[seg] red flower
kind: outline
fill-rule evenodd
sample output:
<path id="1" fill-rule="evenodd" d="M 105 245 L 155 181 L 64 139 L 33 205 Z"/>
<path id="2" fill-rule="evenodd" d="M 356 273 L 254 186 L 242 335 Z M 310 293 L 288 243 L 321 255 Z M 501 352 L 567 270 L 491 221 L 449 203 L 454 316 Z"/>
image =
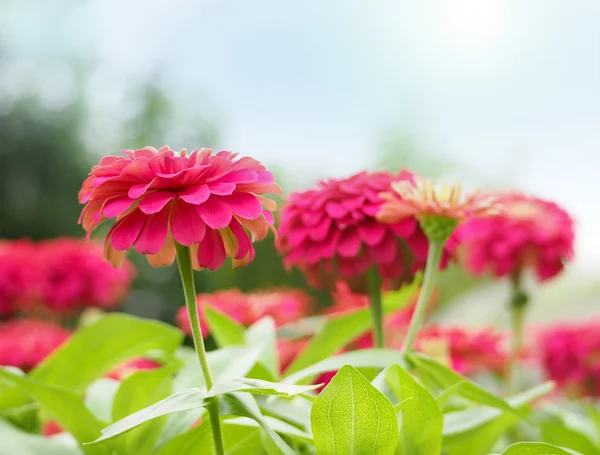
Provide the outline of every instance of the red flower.
<path id="1" fill-rule="evenodd" d="M 0 365 L 17 367 L 25 371 L 29 371 L 61 345 L 70 335 L 69 331 L 57 325 L 47 322 L 32 319 L 11 320 L 0 325 Z"/>
<path id="2" fill-rule="evenodd" d="M 135 273 L 135 268 L 129 261 L 125 261 L 125 267 L 118 269 L 113 268 L 103 260 L 102 247 L 96 244 L 68 238 L 64 238 L 42 242 L 37 245 L 36 258 L 41 273 L 39 286 L 40 290 L 40 298 L 42 305 L 53 311 L 62 312 L 72 312 L 89 307 L 114 308 L 127 293 Z"/>
<path id="3" fill-rule="evenodd" d="M 456 371 L 464 375 L 470 375 L 486 371 L 501 375 L 504 373 L 506 358 L 507 356 L 503 345 L 505 338 L 503 334 L 489 328 L 480 330 L 470 330 L 458 327 L 450 327 L 432 326 L 422 330 L 417 339 L 417 349 L 428 354 L 439 353 L 441 348 L 449 358 L 450 366 Z"/>
<path id="4" fill-rule="evenodd" d="M 38 298 L 38 294 L 36 285 L 39 281 L 39 274 L 36 267 L 37 263 L 34 257 L 35 249 L 34 245 L 30 242 L 26 240 L 6 242 L 0 243 L 0 317 L 9 317 L 15 314 L 20 308 L 32 305 Z"/>
<path id="5" fill-rule="evenodd" d="M 50 421 L 45 422 L 42 427 L 41 434 L 46 437 L 49 437 L 54 435 L 59 434 L 64 432 L 64 428 L 56 421 L 52 420 L 48 420 Z"/>
<path id="6" fill-rule="evenodd" d="M 129 376 L 137 371 L 144 370 L 153 370 L 160 367 L 161 364 L 153 360 L 143 357 L 138 357 L 127 361 L 119 365 L 109 372 L 105 377 L 121 381 L 125 379 Z"/>
<path id="7" fill-rule="evenodd" d="M 245 266 L 254 259 L 253 241 L 264 238 L 273 223 L 273 215 L 276 205 L 272 200 L 259 196 L 266 193 L 281 194 L 281 190 L 274 182 L 273 176 L 259 161 L 246 157 L 236 160 L 237 154 L 223 151 L 213 155 L 210 149 L 195 150 L 189 156 L 184 149 L 178 155 L 166 146 L 157 151 L 150 147 L 133 151 L 123 151 L 124 157 L 112 156 L 105 157 L 92 169 L 79 194 L 80 202 L 86 204 L 79 219 L 88 235 L 105 220 L 115 217 L 117 221 L 105 238 L 105 257 L 115 266 L 119 266 L 130 247 L 145 255 L 153 266 L 171 265 L 175 258 L 175 241 L 191 247 L 193 268 L 215 270 L 221 267 L 227 257 L 231 257 L 234 267 Z"/>
<path id="8" fill-rule="evenodd" d="M 202 332 L 204 336 L 208 335 L 208 328 L 204 320 L 203 306 L 209 306 L 226 314 L 244 326 L 249 326 L 265 316 L 271 316 L 278 326 L 293 322 L 310 314 L 313 305 L 309 296 L 300 290 L 282 288 L 269 291 L 260 291 L 244 293 L 236 289 L 221 291 L 210 294 L 199 294 L 197 298 Z M 191 330 L 189 322 L 189 317 L 186 307 L 181 307 L 177 313 L 176 320 L 179 327 L 190 336 Z"/>
<path id="9" fill-rule="evenodd" d="M 488 270 L 498 277 L 519 273 L 524 268 L 531 267 L 536 270 L 538 278 L 543 281 L 554 277 L 562 271 L 565 262 L 572 259 L 574 236 L 573 221 L 567 212 L 554 203 L 520 194 L 503 194 L 496 197 L 502 208 L 502 213 L 496 217 L 471 219 L 460 227 L 458 234 L 466 253 L 466 266 L 472 273 L 480 274 Z"/>
<path id="10" fill-rule="evenodd" d="M 588 396 L 600 396 L 600 320 L 587 323 L 555 326 L 548 329 L 539 337 L 539 347 L 542 366 L 547 376 L 556 382 L 567 395 L 575 397 Z"/>
<path id="11" fill-rule="evenodd" d="M 318 287 L 334 288 L 336 281 L 347 281 L 354 292 L 366 292 L 366 271 L 375 265 L 388 288 L 398 287 L 404 282 L 411 281 L 415 272 L 424 267 L 427 255 L 428 243 L 414 216 L 392 224 L 379 223 L 375 218 L 382 204 L 379 194 L 389 189 L 394 180 L 413 182 L 414 175 L 404 170 L 396 176 L 386 172 L 367 173 L 362 172 L 345 179 L 335 179 L 319 182 L 317 189 L 294 193 L 289 196 L 283 208 L 280 221 L 278 247 L 283 256 L 286 267 L 295 266 L 304 272 L 312 284 Z"/>

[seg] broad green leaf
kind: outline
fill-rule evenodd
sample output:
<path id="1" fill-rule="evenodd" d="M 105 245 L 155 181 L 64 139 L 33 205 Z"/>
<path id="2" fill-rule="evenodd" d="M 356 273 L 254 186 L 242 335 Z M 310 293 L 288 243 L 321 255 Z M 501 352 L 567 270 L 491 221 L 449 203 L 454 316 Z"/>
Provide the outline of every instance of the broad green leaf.
<path id="1" fill-rule="evenodd" d="M 138 371 L 124 380 L 119 388 L 115 397 L 112 412 L 112 421 L 118 421 L 139 410 L 169 396 L 172 391 L 172 376 L 181 365 L 176 363 L 154 370 Z M 165 418 L 158 418 L 144 424 L 116 440 L 115 443 L 122 453 L 140 454 L 151 453 L 165 423 Z"/>
<path id="2" fill-rule="evenodd" d="M 283 382 L 288 383 L 298 383 L 308 378 L 314 377 L 325 372 L 334 371 L 338 370 L 346 365 L 350 365 L 356 368 L 365 367 L 373 367 L 384 368 L 392 364 L 397 364 L 404 365 L 403 357 L 398 350 L 374 348 L 375 349 L 356 350 L 328 358 L 284 378 Z"/>
<path id="3" fill-rule="evenodd" d="M 107 378 L 101 378 L 94 382 L 86 389 L 84 399 L 85 404 L 94 414 L 100 421 L 111 422 L 112 420 L 112 409 L 115 395 L 121 384 L 119 381 Z"/>
<path id="4" fill-rule="evenodd" d="M 453 395 L 458 393 L 459 389 L 463 386 L 463 380 L 455 383 L 451 386 L 442 392 L 435 398 L 439 408 L 443 410 L 446 405 L 448 401 Z"/>
<path id="5" fill-rule="evenodd" d="M 82 455 L 83 453 L 80 448 L 71 446 L 46 437 L 43 437 L 24 432 L 16 428 L 4 421 L 0 419 L 0 455 Z"/>
<path id="6" fill-rule="evenodd" d="M 572 453 L 554 445 L 540 442 L 517 442 L 505 449 L 502 453 L 502 455 L 572 455 Z"/>
<path id="7" fill-rule="evenodd" d="M 286 370 L 287 375 L 293 374 L 329 357 L 369 330 L 371 326 L 370 308 L 366 308 L 332 317 L 328 320 L 318 334 L 312 338 L 308 345 Z M 421 280 L 416 279 L 409 285 L 404 287 L 399 291 L 387 293 L 383 296 L 383 313 L 388 314 L 402 308 L 409 304 L 416 293 Z"/>
<path id="8" fill-rule="evenodd" d="M 245 333 L 245 327 L 224 313 L 213 308 L 205 304 L 204 308 L 204 312 L 210 331 L 211 335 L 215 340 L 219 347 L 223 347 L 231 345 L 242 345 L 246 344 Z"/>
<path id="9" fill-rule="evenodd" d="M 394 453 L 398 438 L 398 423 L 395 411 L 390 401 L 374 387 L 354 367 L 344 365 L 314 402 L 311 417 L 312 428 L 316 450 L 319 455 L 358 455 L 367 454 L 390 455 Z"/>
<path id="10" fill-rule="evenodd" d="M 301 430 L 296 427 L 276 418 L 268 416 L 265 416 L 264 418 L 269 427 L 279 434 L 287 436 L 300 441 L 313 443 L 313 436 Z M 260 424 L 256 421 L 246 417 L 238 417 L 236 418 L 229 419 L 224 422 L 225 426 L 230 425 L 252 426 L 250 427 L 260 428 Z"/>
<path id="11" fill-rule="evenodd" d="M 281 383 L 275 383 L 247 378 L 228 380 L 215 384 L 208 393 L 204 389 L 193 388 L 179 392 L 125 417 L 102 430 L 102 436 L 93 442 L 100 442 L 131 430 L 145 422 L 173 413 L 181 412 L 203 407 L 215 396 L 233 392 L 246 392 L 251 394 L 266 395 L 291 396 L 300 394 L 314 389 L 317 386 L 299 386 Z"/>
<path id="12" fill-rule="evenodd" d="M 432 379 L 443 389 L 448 389 L 462 382 L 462 384 L 456 391 L 456 393 L 476 403 L 483 404 L 506 411 L 515 413 L 521 417 L 525 417 L 522 413 L 514 408 L 502 398 L 484 389 L 480 386 L 432 359 L 422 355 L 416 354 L 411 354 L 407 357 L 416 367 L 419 373 L 428 375 Z"/>
<path id="13" fill-rule="evenodd" d="M 254 396 L 261 409 L 269 414 L 277 417 L 300 427 L 307 431 L 310 431 L 310 415 L 312 407 L 312 403 L 303 396 L 298 396 L 290 398 L 282 398 L 270 396 Z"/>
<path id="14" fill-rule="evenodd" d="M 563 422 L 548 420 L 541 422 L 541 439 L 545 442 L 562 446 L 563 447 L 575 450 L 583 455 L 595 455 L 600 453 L 600 450 L 585 434 L 567 426 Z"/>
<path id="15" fill-rule="evenodd" d="M 83 327 L 74 334 L 69 341 L 58 349 L 41 363 L 30 373 L 31 377 L 50 385 L 58 385 L 65 388 L 82 391 L 96 379 L 102 376 L 114 367 L 133 357 L 144 355 L 152 350 L 161 350 L 171 354 L 180 345 L 183 339 L 182 332 L 170 325 L 160 322 L 117 313 L 113 313 L 103 317 L 93 324 Z"/>
<path id="16" fill-rule="evenodd" d="M 286 455 L 295 455 L 295 453 L 269 425 L 263 416 L 254 398 L 249 395 L 237 393 L 232 393 L 219 397 L 219 409 L 221 414 L 232 415 L 250 418 L 257 421 L 267 435 L 272 445 L 276 447 L 281 454 Z"/>
<path id="17" fill-rule="evenodd" d="M 13 383 L 35 400 L 39 402 L 44 409 L 51 413 L 55 420 L 64 428 L 71 433 L 80 444 L 93 440 L 99 436 L 102 425 L 84 404 L 82 399 L 74 391 L 51 385 L 45 384 L 29 377 L 18 376 L 5 370 L 0 369 L 0 378 Z M 88 455 L 102 455 L 110 453 L 109 447 L 84 447 L 84 452 Z"/>
<path id="18" fill-rule="evenodd" d="M 280 373 L 279 358 L 277 348 L 277 333 L 274 320 L 270 317 L 264 317 L 258 321 L 245 331 L 245 336 L 246 344 L 259 347 L 261 350 L 260 361 L 270 372 L 272 378 L 277 379 L 280 377 Z"/>
<path id="19" fill-rule="evenodd" d="M 155 455 L 187 455 L 195 453 L 206 455 L 214 454 L 214 447 L 210 423 L 208 418 L 196 427 L 183 434 L 176 437 L 164 445 Z M 221 426 L 222 436 L 225 455 L 262 455 L 263 453 L 260 437 L 260 433 L 257 428 L 246 425 L 237 425 L 231 424 L 229 420 L 223 420 Z"/>
<path id="20" fill-rule="evenodd" d="M 402 427 L 398 444 L 402 446 L 400 453 L 407 455 L 440 455 L 443 421 L 443 416 L 433 396 L 407 372 L 397 365 L 391 365 L 386 374 L 386 381 L 396 396 L 403 403 L 402 416 Z"/>

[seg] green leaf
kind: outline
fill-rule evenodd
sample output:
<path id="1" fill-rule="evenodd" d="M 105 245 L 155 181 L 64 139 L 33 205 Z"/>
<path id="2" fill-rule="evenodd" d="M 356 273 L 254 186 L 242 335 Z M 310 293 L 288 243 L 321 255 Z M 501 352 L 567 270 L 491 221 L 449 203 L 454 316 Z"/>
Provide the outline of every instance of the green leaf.
<path id="1" fill-rule="evenodd" d="M 1 436 L 0 455 L 80 455 L 83 453 L 79 448 L 62 443 L 49 438 L 31 434 L 19 430 L 3 420 L 0 420 L 0 432 Z"/>
<path id="2" fill-rule="evenodd" d="M 31 371 L 30 376 L 47 384 L 82 391 L 96 379 L 102 376 L 119 364 L 133 357 L 144 355 L 152 350 L 162 350 L 170 354 L 180 345 L 183 339 L 182 332 L 170 325 L 156 321 L 143 319 L 119 313 L 113 313 L 103 317 L 96 322 L 80 329 L 72 336 L 69 342 L 62 346 Z"/>
<path id="3" fill-rule="evenodd" d="M 268 416 L 264 416 L 265 421 L 274 431 L 278 433 L 299 441 L 313 443 L 313 437 L 309 434 L 301 430 L 296 427 L 276 418 Z M 232 424 L 259 428 L 260 424 L 254 420 L 246 417 L 238 417 L 236 418 L 229 419 L 224 422 L 225 426 Z"/>
<path id="4" fill-rule="evenodd" d="M 404 359 L 398 350 L 373 348 L 375 349 L 356 350 L 328 358 L 284 378 L 283 383 L 299 383 L 307 378 L 311 378 L 325 372 L 334 371 L 338 370 L 347 364 L 357 368 L 364 367 L 371 367 L 384 368 L 392 364 L 404 365 Z"/>
<path id="5" fill-rule="evenodd" d="M 511 445 L 502 452 L 502 455 L 572 455 L 572 453 L 550 444 L 539 442 L 518 442 Z"/>
<path id="6" fill-rule="evenodd" d="M 84 404 L 82 399 L 73 391 L 59 387 L 45 384 L 29 377 L 19 376 L 0 368 L 0 378 L 13 383 L 32 398 L 38 401 L 45 410 L 49 411 L 62 427 L 72 434 L 75 439 L 81 444 L 97 438 L 100 433 L 102 425 Z M 109 447 L 84 447 L 84 452 L 88 455 L 102 455 L 110 453 Z"/>
<path id="7" fill-rule="evenodd" d="M 231 318 L 226 314 L 207 305 L 205 305 L 203 309 L 210 331 L 211 335 L 215 340 L 219 347 L 223 347 L 231 345 L 242 345 L 246 344 L 245 333 L 245 327 Z"/>
<path id="8" fill-rule="evenodd" d="M 386 381 L 399 400 L 403 400 L 402 421 L 402 428 L 399 443 L 402 447 L 400 453 L 407 455 L 440 455 L 443 421 L 443 416 L 433 396 L 407 372 L 397 365 L 392 365 L 388 370 L 385 377 Z"/>
<path id="9" fill-rule="evenodd" d="M 270 377 L 278 379 L 280 376 L 279 358 L 277 348 L 277 333 L 274 320 L 270 317 L 264 317 L 251 326 L 245 333 L 246 344 L 252 346 L 258 346 L 261 350 L 260 360 L 270 373 Z"/>
<path id="10" fill-rule="evenodd" d="M 366 308 L 330 318 L 316 336 L 312 338 L 308 345 L 286 370 L 287 375 L 293 374 L 329 357 L 369 330 L 371 326 L 370 309 Z M 404 307 L 409 304 L 419 288 L 419 280 L 415 279 L 410 285 L 404 287 L 399 291 L 387 293 L 383 296 L 383 313 L 388 314 Z"/>
<path id="11" fill-rule="evenodd" d="M 94 414 L 100 421 L 112 422 L 112 408 L 115 396 L 121 384 L 120 382 L 113 379 L 105 378 L 100 378 L 89 386 L 86 390 L 84 400 L 85 404 Z"/>
<path id="12" fill-rule="evenodd" d="M 295 455 L 295 453 L 269 425 L 263 416 L 253 396 L 237 393 L 223 395 L 219 399 L 219 405 L 220 413 L 225 414 L 251 418 L 257 422 L 262 428 L 272 443 L 279 451 L 282 455 Z"/>
<path id="13" fill-rule="evenodd" d="M 155 370 L 139 371 L 133 374 L 124 380 L 119 388 L 115 397 L 112 413 L 112 421 L 118 421 L 143 408 L 169 396 L 172 391 L 172 375 L 182 364 L 172 364 Z M 166 418 L 158 418 L 142 425 L 118 439 L 115 443 L 122 453 L 140 454 L 151 453 L 163 427 L 166 422 Z"/>
<path id="14" fill-rule="evenodd" d="M 486 405 L 506 411 L 514 413 L 524 418 L 524 414 L 514 408 L 502 398 L 489 392 L 473 382 L 462 376 L 445 366 L 428 357 L 418 354 L 411 354 L 406 357 L 416 366 L 419 373 L 426 374 L 432 379 L 441 387 L 446 389 L 453 387 L 458 383 L 463 383 L 457 388 L 456 393 L 473 402 Z"/>
<path id="15" fill-rule="evenodd" d="M 450 398 L 455 394 L 457 394 L 460 389 L 464 383 L 463 380 L 455 383 L 451 386 L 439 394 L 435 399 L 438 406 L 442 411 Z"/>
<path id="16" fill-rule="evenodd" d="M 275 383 L 247 378 L 228 380 L 215 384 L 208 393 L 204 389 L 193 388 L 179 392 L 125 417 L 102 430 L 102 436 L 93 442 L 100 442 L 131 430 L 145 422 L 173 413 L 187 411 L 205 406 L 215 396 L 233 392 L 246 392 L 252 394 L 265 395 L 294 396 L 314 389 L 318 386 L 301 386 L 279 383 Z"/>
<path id="17" fill-rule="evenodd" d="M 546 420 L 541 423 L 541 439 L 545 442 L 559 445 L 566 448 L 572 449 L 584 455 L 595 455 L 600 453 L 600 449 L 584 434 L 576 430 L 565 425 L 564 422 Z"/>
<path id="18" fill-rule="evenodd" d="M 368 454 L 389 455 L 394 453 L 398 438 L 398 423 L 395 411 L 390 401 L 366 380 L 356 369 L 345 365 L 319 395 L 313 405 L 311 420 L 316 450 L 319 455 L 351 455 Z"/>

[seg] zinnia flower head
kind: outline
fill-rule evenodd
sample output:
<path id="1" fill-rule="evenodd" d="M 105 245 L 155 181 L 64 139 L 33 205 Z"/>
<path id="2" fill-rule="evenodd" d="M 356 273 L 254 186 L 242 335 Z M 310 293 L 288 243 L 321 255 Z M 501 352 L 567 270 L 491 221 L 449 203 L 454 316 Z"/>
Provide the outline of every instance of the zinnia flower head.
<path id="1" fill-rule="evenodd" d="M 36 258 L 41 274 L 39 285 L 41 305 L 54 312 L 75 312 L 89 307 L 110 308 L 114 307 L 126 296 L 135 273 L 135 269 L 132 263 L 126 260 L 120 269 L 113 268 L 103 260 L 103 250 L 101 246 L 94 243 L 90 243 L 75 239 L 63 238 L 41 242 L 37 245 Z"/>
<path id="2" fill-rule="evenodd" d="M 29 371 L 67 340 L 70 335 L 69 331 L 58 325 L 40 320 L 27 319 L 13 320 L 0 324 L 0 365 L 17 367 L 24 371 Z"/>
<path id="3" fill-rule="evenodd" d="M 483 196 L 478 192 L 471 192 L 462 197 L 461 185 L 449 185 L 445 184 L 437 186 L 429 179 L 419 177 L 413 182 L 399 181 L 391 183 L 391 191 L 382 192 L 381 197 L 384 202 L 377 216 L 378 220 L 385 223 L 395 223 L 408 218 L 417 217 L 430 240 L 447 240 L 458 224 L 468 218 L 494 215 L 499 212 L 494 206 L 492 198 Z"/>
<path id="4" fill-rule="evenodd" d="M 444 327 L 435 325 L 424 329 L 419 334 L 417 340 L 417 350 L 427 353 L 438 352 L 443 348 L 446 353 L 451 367 L 460 374 L 471 375 L 482 372 L 490 372 L 500 375 L 504 374 L 507 355 L 505 349 L 505 335 L 491 328 L 481 329 L 469 329 L 461 327 Z"/>
<path id="5" fill-rule="evenodd" d="M 472 219 L 461 225 L 457 233 L 465 252 L 465 265 L 472 273 L 479 274 L 488 271 L 499 277 L 515 274 L 528 267 L 534 268 L 540 281 L 556 277 L 563 269 L 565 263 L 573 258 L 574 230 L 573 221 L 566 211 L 554 203 L 537 198 L 515 193 L 495 195 L 502 208 L 502 213 L 497 217 Z"/>
<path id="6" fill-rule="evenodd" d="M 586 396 L 600 396 L 600 321 L 593 321 L 588 323 L 559 325 L 546 329 L 539 338 L 539 354 L 543 368 L 547 377 L 552 380 L 569 396 L 575 398 Z"/>
<path id="7" fill-rule="evenodd" d="M 424 268 L 429 243 L 413 215 L 389 224 L 380 223 L 375 218 L 381 207 L 380 193 L 388 191 L 393 180 L 412 182 L 415 176 L 407 171 L 402 171 L 397 176 L 387 172 L 362 172 L 345 179 L 331 179 L 319 182 L 316 189 L 293 193 L 287 198 L 280 217 L 278 249 L 284 256 L 285 267 L 295 267 L 303 271 L 313 286 L 333 289 L 337 281 L 346 281 L 354 291 L 366 293 L 366 272 L 375 265 L 387 288 L 399 287 L 403 282 L 411 281 L 416 271 Z"/>
<path id="8" fill-rule="evenodd" d="M 153 370 L 160 367 L 161 364 L 151 359 L 143 357 L 138 357 L 127 361 L 119 365 L 109 372 L 105 377 L 121 381 L 125 379 L 135 372 L 142 370 Z"/>
<path id="9" fill-rule="evenodd" d="M 202 148 L 189 154 L 184 150 L 177 153 L 165 146 L 159 150 L 149 147 L 143 149 L 123 151 L 124 156 L 106 156 L 92 169 L 79 194 L 80 202 L 86 204 L 79 219 L 88 235 L 106 219 L 116 218 L 116 222 L 107 235 L 105 242 L 105 257 L 115 266 L 120 265 L 127 250 L 133 247 L 138 253 L 145 254 L 153 266 L 171 265 L 176 257 L 175 241 L 191 248 L 193 268 L 215 270 L 222 266 L 227 257 L 231 257 L 234 268 L 246 265 L 254 259 L 253 241 L 264 238 L 273 224 L 273 212 L 276 208 L 276 203 L 262 194 L 281 194 L 281 190 L 274 182 L 273 174 L 257 161 L 248 157 L 236 159 L 237 154 L 222 151 L 214 155 L 210 149 Z"/>
<path id="10" fill-rule="evenodd" d="M 38 290 L 36 284 L 40 279 L 37 263 L 34 256 L 35 252 L 35 248 L 32 242 L 25 240 L 9 241 L 0 243 L 0 317 L 9 317 L 20 311 L 24 307 L 28 307 L 38 300 Z"/>
<path id="11" fill-rule="evenodd" d="M 269 316 L 273 318 L 276 325 L 279 326 L 296 321 L 310 314 L 313 307 L 312 299 L 305 292 L 295 289 L 280 288 L 268 291 L 259 291 L 244 293 L 237 289 L 224 290 L 209 294 L 199 294 L 197 298 L 200 321 L 203 336 L 207 336 L 209 332 L 205 319 L 203 308 L 208 306 L 226 314 L 241 324 L 248 327 L 265 316 Z M 186 307 L 181 307 L 177 313 L 176 320 L 178 325 L 186 334 L 191 335 L 189 317 Z"/>

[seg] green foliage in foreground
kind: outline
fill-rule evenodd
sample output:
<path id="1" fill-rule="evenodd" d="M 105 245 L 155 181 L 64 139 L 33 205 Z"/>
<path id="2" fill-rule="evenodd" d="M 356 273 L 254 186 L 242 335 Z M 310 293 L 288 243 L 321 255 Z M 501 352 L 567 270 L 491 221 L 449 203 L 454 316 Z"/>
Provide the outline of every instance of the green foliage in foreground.
<path id="1" fill-rule="evenodd" d="M 27 375 L 13 369 L 0 369 L 0 455 L 62 454 L 67 455 L 176 455 L 213 453 L 210 423 L 204 416 L 205 405 L 218 396 L 226 454 L 252 455 L 303 454 L 334 455 L 365 454 L 398 455 L 485 455 L 493 453 L 508 455 L 598 454 L 597 430 L 584 428 L 573 415 L 551 408 L 537 412 L 528 404 L 553 390 L 550 382 L 508 398 L 502 398 L 425 355 L 411 355 L 403 359 L 396 350 L 370 349 L 327 357 L 347 343 L 343 328 L 358 332 L 356 318 L 345 316 L 336 321 L 336 330 L 320 332 L 319 339 L 328 347 L 324 356 L 309 348 L 292 371 L 282 378 L 274 355 L 276 335 L 273 322 L 265 318 L 246 331 L 222 314 L 207 315 L 221 348 L 208 354 L 216 385 L 209 392 L 205 388 L 195 354 L 190 348 L 182 347 L 183 335 L 178 329 L 162 323 L 113 313 L 82 329 L 64 346 Z M 120 383 L 103 377 L 110 369 L 131 357 L 150 354 L 164 363 L 160 369 L 136 372 Z M 307 380 L 334 369 L 340 371 L 318 396 L 313 385 L 306 385 Z M 50 439 L 38 436 L 40 424 L 50 420 L 58 422 L 67 432 Z M 516 431 L 552 442 L 516 442 L 511 445 L 509 435 Z M 409 293 L 398 298 L 403 301 L 411 297 Z M 365 374 L 372 378 L 374 370 L 379 372 L 371 382 Z"/>

